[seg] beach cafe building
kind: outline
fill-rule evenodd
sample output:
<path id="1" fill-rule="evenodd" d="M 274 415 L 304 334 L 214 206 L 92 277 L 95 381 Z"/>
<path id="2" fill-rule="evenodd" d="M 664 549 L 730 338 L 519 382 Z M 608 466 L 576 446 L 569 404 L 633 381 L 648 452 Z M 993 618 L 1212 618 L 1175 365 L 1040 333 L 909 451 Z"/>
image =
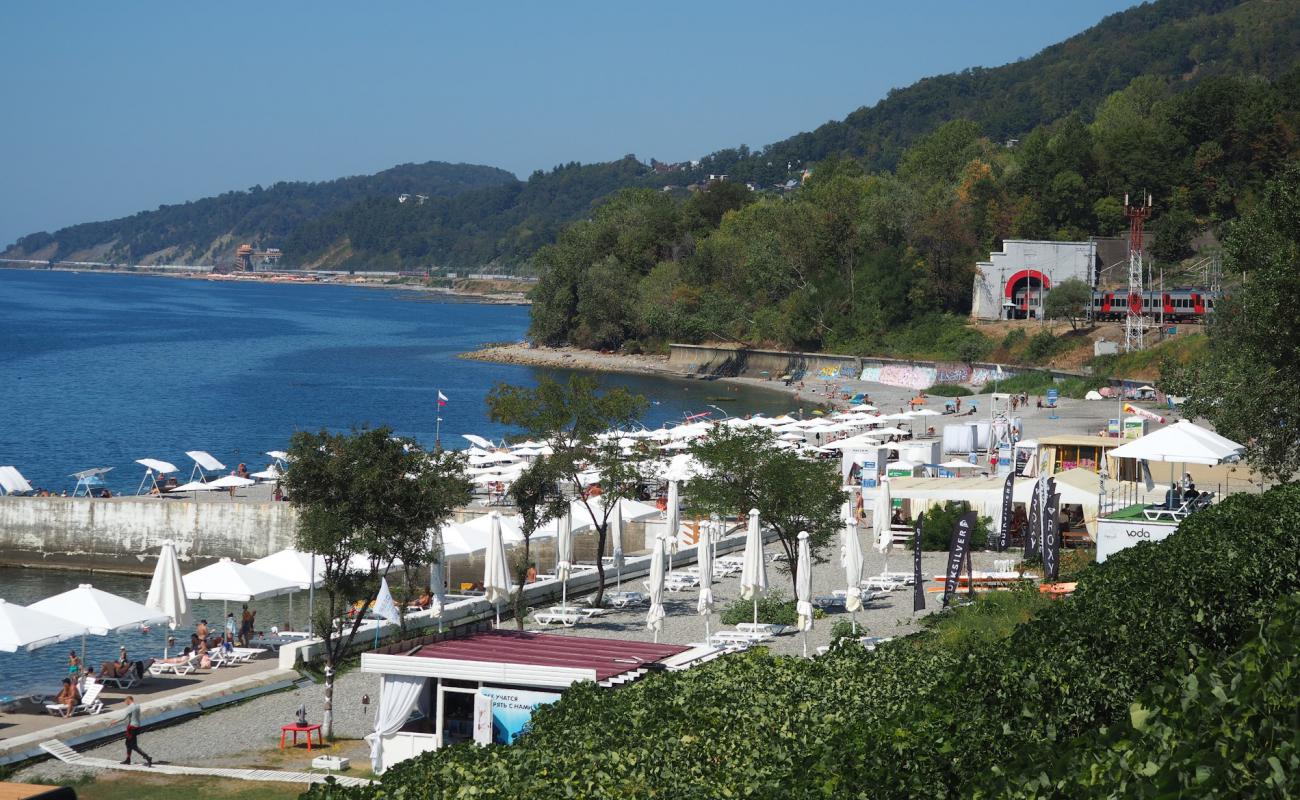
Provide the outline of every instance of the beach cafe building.
<path id="1" fill-rule="evenodd" d="M 665 644 L 535 632 L 490 630 L 438 641 L 401 654 L 362 653 L 361 670 L 382 676 L 375 722 L 375 732 L 366 737 L 371 746 L 372 764 L 378 773 L 401 761 L 448 744 L 467 741 L 509 744 L 525 730 L 536 707 L 558 700 L 563 690 L 581 681 L 591 681 L 607 688 L 633 681 L 654 670 L 683 668 L 697 659 L 691 648 Z"/>

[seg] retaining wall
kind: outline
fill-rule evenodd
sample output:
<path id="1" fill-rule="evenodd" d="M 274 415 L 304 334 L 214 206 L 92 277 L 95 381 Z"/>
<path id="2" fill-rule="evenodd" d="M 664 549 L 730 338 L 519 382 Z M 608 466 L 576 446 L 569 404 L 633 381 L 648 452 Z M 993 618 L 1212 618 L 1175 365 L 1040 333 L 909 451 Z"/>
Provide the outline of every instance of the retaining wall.
<path id="1" fill-rule="evenodd" d="M 149 573 L 164 540 L 176 541 L 178 556 L 191 569 L 226 557 L 246 561 L 262 557 L 293 545 L 297 514 L 290 504 L 281 502 L 198 502 L 150 497 L 107 500 L 84 498 L 0 497 L 0 563 Z"/>

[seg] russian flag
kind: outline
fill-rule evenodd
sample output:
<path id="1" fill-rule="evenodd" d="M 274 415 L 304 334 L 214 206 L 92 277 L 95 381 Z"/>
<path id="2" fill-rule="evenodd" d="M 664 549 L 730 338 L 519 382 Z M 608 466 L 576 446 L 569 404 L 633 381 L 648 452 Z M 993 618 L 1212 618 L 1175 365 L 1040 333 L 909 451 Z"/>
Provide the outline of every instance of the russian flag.
<path id="1" fill-rule="evenodd" d="M 438 407 L 442 407 L 447 404 L 448 398 L 439 390 L 437 393 L 437 403 Z"/>

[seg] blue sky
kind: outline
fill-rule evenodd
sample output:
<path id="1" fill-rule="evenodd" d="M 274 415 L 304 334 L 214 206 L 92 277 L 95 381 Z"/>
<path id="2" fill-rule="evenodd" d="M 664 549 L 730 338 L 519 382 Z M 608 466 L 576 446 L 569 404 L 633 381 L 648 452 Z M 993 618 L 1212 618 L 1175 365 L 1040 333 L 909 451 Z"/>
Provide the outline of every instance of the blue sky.
<path id="1" fill-rule="evenodd" d="M 1024 58 L 1132 4 L 1130 0 L 1037 0 L 785 3 L 777 2 L 397 2 L 126 3 L 5 1 L 0 8 L 0 185 L 0 247 L 28 232 L 101 219 L 279 180 L 317 180 L 376 171 L 399 163 L 439 160 L 497 165 L 521 175 L 569 161 L 605 161 L 633 152 L 643 159 L 681 160 L 742 143 L 755 148 L 844 115 L 924 76 Z"/>

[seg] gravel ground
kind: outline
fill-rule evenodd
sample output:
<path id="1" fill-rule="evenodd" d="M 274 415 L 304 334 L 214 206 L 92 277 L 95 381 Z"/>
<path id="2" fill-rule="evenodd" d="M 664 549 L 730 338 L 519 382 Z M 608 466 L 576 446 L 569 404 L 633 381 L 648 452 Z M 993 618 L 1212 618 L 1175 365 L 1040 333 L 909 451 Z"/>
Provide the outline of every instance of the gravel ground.
<path id="1" fill-rule="evenodd" d="M 917 618 L 937 609 L 939 595 L 927 594 L 927 610 L 914 614 L 912 610 L 912 590 L 910 586 L 895 591 L 882 600 L 869 604 L 855 615 L 859 629 L 866 635 L 901 636 L 918 630 Z M 646 606 L 633 609 L 614 611 L 573 628 L 528 626 L 531 630 L 541 630 L 562 635 L 592 636 L 647 641 L 654 636 L 645 626 Z M 666 592 L 664 605 L 667 616 L 659 635 L 659 642 L 685 645 L 704 640 L 704 619 L 696 614 L 698 588 L 679 592 Z M 873 549 L 869 529 L 860 530 L 864 558 L 864 576 L 878 575 L 888 566 L 892 572 L 910 572 L 912 562 L 909 554 L 895 548 L 888 559 Z M 845 588 L 845 577 L 833 552 L 831 561 L 813 566 L 813 595 L 829 595 L 833 590 Z M 739 575 L 713 583 L 714 611 L 709 617 L 709 631 L 723 630 L 719 615 L 728 603 L 740 597 Z M 835 621 L 851 619 L 849 614 L 839 611 L 817 620 L 807 636 L 809 653 L 830 642 L 831 628 Z M 788 599 L 794 598 L 793 583 L 778 563 L 768 563 L 768 587 Z M 768 647 L 777 654 L 799 655 L 803 651 L 801 635 L 792 634 L 778 637 Z M 927 578 L 944 573 L 947 553 L 924 553 L 922 561 L 923 575 Z M 988 552 L 973 554 L 974 569 L 991 569 L 994 560 L 1007 557 Z M 641 581 L 625 585 L 627 589 L 645 592 L 646 588 Z M 775 546 L 769 546 L 768 553 L 779 552 Z"/>
<path id="2" fill-rule="evenodd" d="M 305 703 L 310 721 L 319 721 L 322 715 L 324 692 L 322 685 L 313 684 L 292 690 L 267 695 L 211 712 L 179 724 L 140 734 L 140 746 L 156 760 L 189 765 L 244 767 L 257 763 L 254 753 L 279 747 L 279 726 L 293 721 L 297 707 Z M 335 684 L 335 736 L 342 738 L 359 738 L 373 730 L 374 712 L 378 702 L 379 676 L 354 670 L 341 676 Z M 96 774 L 100 770 L 76 768 L 51 759 L 21 770 L 12 777 L 17 781 L 54 781 L 69 780 L 85 774 Z M 87 751 L 88 756 L 121 760 L 124 746 L 120 739 Z M 366 712 L 359 700 L 369 693 L 373 708 Z"/>

